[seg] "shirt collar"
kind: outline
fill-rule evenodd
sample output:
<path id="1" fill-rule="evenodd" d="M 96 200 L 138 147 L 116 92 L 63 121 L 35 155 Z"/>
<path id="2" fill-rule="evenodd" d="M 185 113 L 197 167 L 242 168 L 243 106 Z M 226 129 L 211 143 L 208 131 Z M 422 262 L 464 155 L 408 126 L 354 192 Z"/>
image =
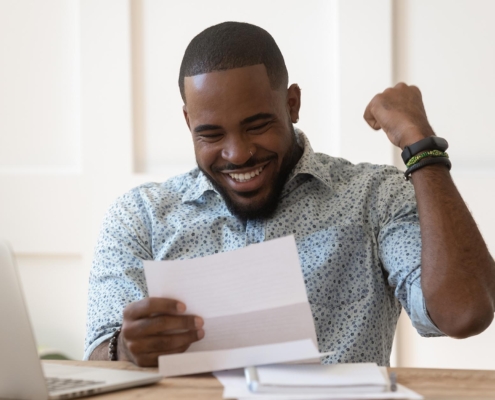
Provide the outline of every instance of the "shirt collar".
<path id="1" fill-rule="evenodd" d="M 183 203 L 188 202 L 192 202 L 198 200 L 204 193 L 208 191 L 212 191 L 218 194 L 218 193 L 209 180 L 202 171 L 196 168 L 197 176 L 195 180 L 193 180 L 191 186 L 187 189 L 183 195 L 182 200 Z"/>
<path id="2" fill-rule="evenodd" d="M 291 182 L 295 178 L 299 175 L 307 174 L 316 178 L 326 185 L 331 188 L 332 184 L 329 163 L 322 163 L 313 150 L 307 137 L 301 130 L 295 129 L 298 144 L 303 148 L 303 153 L 300 159 L 289 176 L 287 183 Z"/>
<path id="3" fill-rule="evenodd" d="M 295 129 L 296 136 L 298 144 L 304 149 L 300 159 L 290 174 L 287 181 L 286 185 L 293 181 L 297 176 L 306 174 L 313 176 L 329 187 L 331 188 L 331 182 L 330 169 L 328 163 L 324 164 L 320 161 L 314 152 L 306 135 L 300 129 Z M 182 203 L 197 201 L 206 191 L 211 191 L 219 194 L 205 175 L 201 170 L 197 169 L 197 176 L 190 188 L 186 190 L 182 198 Z"/>

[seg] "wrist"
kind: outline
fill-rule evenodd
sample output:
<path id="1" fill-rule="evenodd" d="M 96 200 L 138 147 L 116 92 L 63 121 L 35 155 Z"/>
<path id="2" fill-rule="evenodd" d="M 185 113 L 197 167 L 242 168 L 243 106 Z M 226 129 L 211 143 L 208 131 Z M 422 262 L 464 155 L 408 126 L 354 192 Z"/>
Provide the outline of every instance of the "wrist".
<path id="1" fill-rule="evenodd" d="M 401 136 L 400 134 L 401 139 L 399 143 L 399 146 L 403 151 L 406 146 L 409 146 L 431 136 L 435 136 L 435 133 L 430 125 L 427 120 L 423 120 L 416 124 L 410 123 L 406 125 L 405 124 L 400 128 Z"/>
<path id="2" fill-rule="evenodd" d="M 112 335 L 112 336 L 108 342 L 108 361 L 114 361 L 123 360 L 121 353 L 124 348 L 123 337 L 121 334 L 122 330 L 122 327 L 117 328 Z"/>
<path id="3" fill-rule="evenodd" d="M 426 138 L 431 136 L 435 136 L 436 135 L 432 131 L 427 134 L 422 133 L 420 130 L 416 130 L 405 136 L 403 140 L 400 142 L 399 146 L 401 150 L 402 150 L 406 149 L 404 148 L 418 142 Z"/>
<path id="4" fill-rule="evenodd" d="M 125 344 L 125 340 L 122 334 L 121 333 L 118 337 L 117 344 L 117 351 L 116 353 L 118 362 L 119 361 L 130 361 L 130 359 L 128 356 L 127 348 Z"/>

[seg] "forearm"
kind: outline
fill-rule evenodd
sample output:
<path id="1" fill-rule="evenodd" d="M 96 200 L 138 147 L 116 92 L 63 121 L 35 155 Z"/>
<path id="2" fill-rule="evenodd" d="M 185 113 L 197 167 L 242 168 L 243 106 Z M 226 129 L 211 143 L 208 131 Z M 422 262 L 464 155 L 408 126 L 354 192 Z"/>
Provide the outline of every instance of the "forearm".
<path id="1" fill-rule="evenodd" d="M 453 337 L 466 337 L 479 333 L 488 327 L 493 319 L 495 291 L 495 266 L 482 237 L 470 213 L 456 188 L 446 167 L 442 165 L 432 165 L 420 169 L 412 174 L 412 178 L 417 200 L 422 242 L 422 287 L 428 311 L 435 324 L 446 334 Z"/>
<path id="2" fill-rule="evenodd" d="M 109 360 L 108 355 L 108 350 L 109 340 L 103 342 L 95 348 L 91 354 L 90 353 L 89 359 L 90 361 L 94 361 L 98 360 L 103 361 L 107 361 Z"/>

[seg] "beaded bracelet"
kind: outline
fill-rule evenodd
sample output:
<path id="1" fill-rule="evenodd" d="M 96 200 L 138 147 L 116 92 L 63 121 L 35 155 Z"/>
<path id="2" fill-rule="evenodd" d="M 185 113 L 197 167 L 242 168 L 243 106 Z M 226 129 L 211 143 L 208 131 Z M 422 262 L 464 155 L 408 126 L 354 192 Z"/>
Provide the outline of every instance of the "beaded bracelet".
<path id="1" fill-rule="evenodd" d="M 417 163 L 422 159 L 426 158 L 427 157 L 444 157 L 449 158 L 448 154 L 445 152 L 437 150 L 429 150 L 431 151 L 426 151 L 413 156 L 409 160 L 406 164 L 408 168 Z"/>
<path id="2" fill-rule="evenodd" d="M 120 327 L 115 331 L 110 339 L 108 350 L 108 359 L 111 361 L 116 361 L 118 360 L 117 349 L 118 338 L 120 333 L 121 333 L 121 327 Z"/>
<path id="3" fill-rule="evenodd" d="M 404 174 L 404 178 L 407 182 L 410 179 L 411 175 L 411 173 L 423 167 L 428 165 L 439 164 L 444 164 L 448 169 L 450 171 L 452 165 L 449 159 L 445 157 L 439 157 L 435 158 L 430 158 L 424 159 L 418 162 L 407 169 Z"/>

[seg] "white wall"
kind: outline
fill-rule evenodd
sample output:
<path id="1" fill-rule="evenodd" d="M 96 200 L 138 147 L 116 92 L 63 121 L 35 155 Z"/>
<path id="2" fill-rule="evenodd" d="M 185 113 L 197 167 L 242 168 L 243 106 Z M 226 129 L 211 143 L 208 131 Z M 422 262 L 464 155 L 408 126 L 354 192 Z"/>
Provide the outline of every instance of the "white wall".
<path id="1" fill-rule="evenodd" d="M 0 236 L 7 238 L 14 245 L 39 345 L 64 349 L 72 357 L 79 357 L 80 342 L 84 336 L 84 298 L 87 286 L 87 269 L 83 268 L 83 241 L 79 231 L 85 230 L 84 217 L 85 212 L 81 176 L 81 153 L 79 19 L 79 4 L 74 1 L 63 2 L 50 0 L 45 2 L 31 1 L 0 1 Z"/>
<path id="2" fill-rule="evenodd" d="M 492 116 L 495 105 L 495 26 L 492 19 L 495 14 L 495 2 L 488 0 L 401 0 L 395 2 L 395 80 L 416 84 L 422 91 L 430 121 L 438 136 L 446 137 L 450 145 L 448 152 L 452 161 L 452 175 L 458 188 L 473 214 L 491 252 L 495 253 L 495 213 L 492 200 L 495 195 L 495 121 Z M 400 364 L 406 366 L 425 366 L 449 368 L 480 368 L 495 369 L 495 324 L 482 334 L 465 340 L 420 338 L 411 327 L 407 318 L 403 318 L 400 327 Z"/>
<path id="3" fill-rule="evenodd" d="M 239 20 L 260 24 L 274 35 L 285 56 L 291 82 L 298 82 L 304 92 L 300 126 L 308 135 L 315 149 L 356 162 L 393 163 L 398 157 L 382 132 L 371 131 L 361 116 L 371 97 L 400 79 L 420 85 L 433 127 L 452 144 L 453 174 L 492 249 L 495 244 L 495 214 L 489 206 L 494 173 L 491 168 L 494 122 L 487 117 L 494 102 L 494 54 L 491 48 L 495 33 L 488 16 L 493 15 L 493 1 L 469 1 L 315 0 L 308 2 L 274 0 L 245 3 L 222 0 L 177 2 L 150 0 L 47 0 L 43 2 L 23 0 L 0 0 L 0 235 L 11 240 L 20 265 L 38 344 L 61 349 L 74 358 L 82 357 L 88 272 L 93 248 L 104 211 L 115 197 L 143 181 L 161 181 L 194 165 L 191 142 L 182 115 L 177 79 L 181 56 L 189 40 L 203 28 L 223 20 Z M 444 339 L 421 340 L 402 320 L 392 362 L 397 365 L 494 368 L 489 344 L 493 329 L 476 338 L 460 342 Z M 490 353 L 490 360 L 477 356 Z"/>

